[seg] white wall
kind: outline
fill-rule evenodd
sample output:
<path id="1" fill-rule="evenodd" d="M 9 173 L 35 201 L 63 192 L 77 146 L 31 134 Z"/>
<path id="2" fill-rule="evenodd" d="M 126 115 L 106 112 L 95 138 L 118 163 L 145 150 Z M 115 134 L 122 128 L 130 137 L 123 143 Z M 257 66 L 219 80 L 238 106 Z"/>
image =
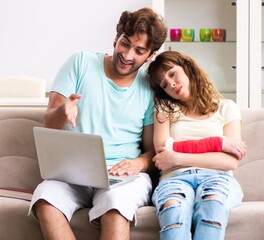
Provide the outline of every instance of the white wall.
<path id="1" fill-rule="evenodd" d="M 77 49 L 88 49 L 94 51 L 100 51 L 112 54 L 116 25 L 122 12 L 126 10 L 132 11 L 142 7 L 151 7 L 151 0 L 9 0 L 7 1 L 0 1 L 0 77 L 20 74 L 43 78 L 47 79 L 48 83 L 47 90 L 48 90 L 59 68 L 70 54 Z"/>

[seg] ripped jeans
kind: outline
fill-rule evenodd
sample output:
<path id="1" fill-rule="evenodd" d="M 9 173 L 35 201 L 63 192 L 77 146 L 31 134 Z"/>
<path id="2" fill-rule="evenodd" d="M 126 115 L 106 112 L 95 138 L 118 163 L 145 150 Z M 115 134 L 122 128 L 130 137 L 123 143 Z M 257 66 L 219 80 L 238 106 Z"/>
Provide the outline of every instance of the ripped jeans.
<path id="1" fill-rule="evenodd" d="M 243 195 L 242 189 L 235 179 L 227 173 L 222 171 L 196 169 L 192 169 L 181 173 L 177 173 L 176 176 L 162 180 L 154 191 L 152 199 L 153 203 L 156 207 L 160 225 L 160 240 L 224 240 L 225 231 L 227 224 L 230 209 L 241 204 Z"/>

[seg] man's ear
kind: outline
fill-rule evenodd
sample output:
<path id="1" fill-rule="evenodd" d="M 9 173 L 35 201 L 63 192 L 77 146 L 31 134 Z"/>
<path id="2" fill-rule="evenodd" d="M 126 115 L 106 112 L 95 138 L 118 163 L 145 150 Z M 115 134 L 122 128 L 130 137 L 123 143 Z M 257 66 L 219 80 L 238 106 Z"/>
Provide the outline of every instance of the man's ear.
<path id="1" fill-rule="evenodd" d="M 118 40 L 121 35 L 122 34 L 117 34 L 115 37 L 115 39 L 113 45 L 115 47 Z"/>
<path id="2" fill-rule="evenodd" d="M 115 47 L 118 39 L 118 37 L 116 35 L 114 42 L 113 43 L 113 47 Z"/>
<path id="3" fill-rule="evenodd" d="M 146 60 L 145 62 L 146 62 L 150 61 L 157 52 L 158 51 L 154 51 Z"/>

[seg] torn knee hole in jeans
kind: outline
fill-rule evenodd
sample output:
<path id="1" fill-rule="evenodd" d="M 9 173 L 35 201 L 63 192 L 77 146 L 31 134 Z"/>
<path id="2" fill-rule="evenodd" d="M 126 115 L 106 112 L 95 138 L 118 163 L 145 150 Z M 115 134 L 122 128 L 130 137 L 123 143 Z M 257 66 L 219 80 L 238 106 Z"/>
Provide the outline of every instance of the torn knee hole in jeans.
<path id="1" fill-rule="evenodd" d="M 202 222 L 209 224 L 209 225 L 221 227 L 221 224 L 217 222 L 206 220 L 202 220 Z"/>
<path id="2" fill-rule="evenodd" d="M 217 195 L 213 195 L 215 194 L 211 195 L 206 195 L 201 198 L 204 200 L 216 200 L 222 203 L 223 202 L 223 198 Z"/>
<path id="3" fill-rule="evenodd" d="M 176 224 L 171 224 L 167 226 L 163 227 L 163 230 L 175 227 L 181 227 L 182 225 L 182 223 L 174 223 Z"/>
<path id="4" fill-rule="evenodd" d="M 182 202 L 177 199 L 173 198 L 172 198 L 168 200 L 163 204 L 162 208 L 161 206 L 161 210 L 163 210 L 165 208 L 176 205 L 180 205 L 181 203 Z M 169 197 L 176 197 L 185 198 L 185 195 L 184 194 L 174 193 L 169 195 L 171 196 Z"/>

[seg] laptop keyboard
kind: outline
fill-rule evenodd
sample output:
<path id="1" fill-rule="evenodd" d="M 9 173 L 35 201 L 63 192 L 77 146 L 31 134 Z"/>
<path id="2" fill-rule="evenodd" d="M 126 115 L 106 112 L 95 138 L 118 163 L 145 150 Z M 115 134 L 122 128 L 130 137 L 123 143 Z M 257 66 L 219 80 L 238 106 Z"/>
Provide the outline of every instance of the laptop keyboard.
<path id="1" fill-rule="evenodd" d="M 109 179 L 110 186 L 111 185 L 112 185 L 122 181 L 121 179 L 114 179 L 113 178 Z"/>

